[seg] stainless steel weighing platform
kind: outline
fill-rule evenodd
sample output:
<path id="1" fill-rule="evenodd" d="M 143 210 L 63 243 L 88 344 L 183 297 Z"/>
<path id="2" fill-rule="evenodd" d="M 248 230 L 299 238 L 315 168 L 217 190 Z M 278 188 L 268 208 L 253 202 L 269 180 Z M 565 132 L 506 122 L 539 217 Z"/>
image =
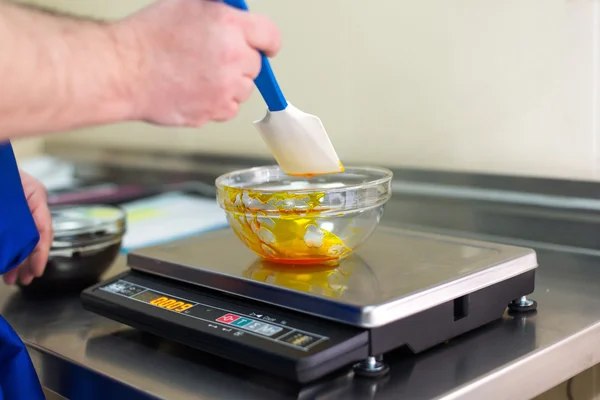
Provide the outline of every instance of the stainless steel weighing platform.
<path id="1" fill-rule="evenodd" d="M 260 260 L 228 229 L 131 252 L 128 256 L 129 271 L 85 290 L 81 297 L 85 308 L 133 327 L 299 382 L 310 382 L 347 366 L 363 376 L 379 376 L 389 371 L 382 355 L 402 347 L 418 353 L 500 318 L 508 307 L 510 312 L 533 312 L 538 305 L 527 297 L 534 289 L 537 260 L 534 250 L 391 228 L 379 227 L 370 239 L 350 257 L 334 268 L 322 266 L 276 266 Z"/>

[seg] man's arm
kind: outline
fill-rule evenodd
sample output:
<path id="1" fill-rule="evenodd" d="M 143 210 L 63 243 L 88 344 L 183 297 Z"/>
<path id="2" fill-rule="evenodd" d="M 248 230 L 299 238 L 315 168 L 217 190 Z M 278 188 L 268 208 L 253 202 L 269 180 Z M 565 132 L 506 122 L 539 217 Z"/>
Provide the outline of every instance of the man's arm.
<path id="1" fill-rule="evenodd" d="M 181 126 L 199 126 L 209 121 L 222 121 L 234 118 L 240 103 L 247 100 L 253 88 L 253 80 L 260 70 L 259 49 L 272 56 L 278 51 L 280 43 L 279 33 L 273 23 L 264 17 L 234 9 L 218 2 L 201 0 L 162 0 L 122 21 L 102 22 L 51 13 L 0 1 L 0 141 L 20 136 L 56 132 L 84 126 L 112 123 L 127 120 L 142 120 L 157 124 Z"/>
<path id="2" fill-rule="evenodd" d="M 132 62 L 126 59 L 129 38 L 122 33 L 117 39 L 110 24 L 57 15 L 0 1 L 0 82 L 0 138 L 14 137 L 20 135 L 36 134 L 70 129 L 84 125 L 108 123 L 128 119 L 131 115 L 131 93 L 126 92 L 135 75 Z"/>

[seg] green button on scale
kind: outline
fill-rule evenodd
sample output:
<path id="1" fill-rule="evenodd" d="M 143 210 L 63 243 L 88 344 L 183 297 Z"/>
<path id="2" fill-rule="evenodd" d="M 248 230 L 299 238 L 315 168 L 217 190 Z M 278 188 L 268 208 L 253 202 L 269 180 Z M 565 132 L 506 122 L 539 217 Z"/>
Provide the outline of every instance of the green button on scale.
<path id="1" fill-rule="evenodd" d="M 241 327 L 245 326 L 249 324 L 254 321 L 252 319 L 244 318 L 240 318 L 230 324 L 233 325 Z"/>

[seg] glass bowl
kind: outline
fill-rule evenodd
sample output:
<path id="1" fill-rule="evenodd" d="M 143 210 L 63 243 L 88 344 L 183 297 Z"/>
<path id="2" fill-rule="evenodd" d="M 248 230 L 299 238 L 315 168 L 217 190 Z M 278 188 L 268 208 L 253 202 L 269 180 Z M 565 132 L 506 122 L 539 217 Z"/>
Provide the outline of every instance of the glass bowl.
<path id="1" fill-rule="evenodd" d="M 392 172 L 388 169 L 371 167 L 348 167 L 342 173 L 309 177 L 289 176 L 277 166 L 265 166 L 230 172 L 216 179 L 218 204 L 224 209 L 228 222 L 239 239 L 251 250 L 262 258 L 276 263 L 301 264 L 337 263 L 349 255 L 370 237 L 380 221 L 385 204 L 391 197 Z"/>

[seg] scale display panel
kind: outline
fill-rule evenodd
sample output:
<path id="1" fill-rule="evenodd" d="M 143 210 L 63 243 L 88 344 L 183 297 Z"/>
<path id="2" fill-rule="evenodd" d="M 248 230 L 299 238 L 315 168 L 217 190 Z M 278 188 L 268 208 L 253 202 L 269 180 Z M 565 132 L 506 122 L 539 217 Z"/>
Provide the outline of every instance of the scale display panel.
<path id="1" fill-rule="evenodd" d="M 186 345 L 302 382 L 315 379 L 368 356 L 368 331 L 260 303 L 186 285 L 131 271 L 85 290 L 81 295 L 84 308 L 128 325 Z"/>
<path id="2" fill-rule="evenodd" d="M 154 290 L 148 287 L 132 283 L 122 278 L 114 282 L 102 286 L 98 289 L 111 293 L 148 305 L 192 318 L 208 323 L 208 327 L 225 332 L 233 332 L 233 336 L 241 336 L 245 334 L 250 334 L 282 344 L 292 346 L 298 350 L 306 351 L 320 343 L 331 339 L 327 336 L 299 329 L 292 326 L 285 320 L 253 312 L 249 314 L 244 314 L 187 299 L 182 298 Z"/>

